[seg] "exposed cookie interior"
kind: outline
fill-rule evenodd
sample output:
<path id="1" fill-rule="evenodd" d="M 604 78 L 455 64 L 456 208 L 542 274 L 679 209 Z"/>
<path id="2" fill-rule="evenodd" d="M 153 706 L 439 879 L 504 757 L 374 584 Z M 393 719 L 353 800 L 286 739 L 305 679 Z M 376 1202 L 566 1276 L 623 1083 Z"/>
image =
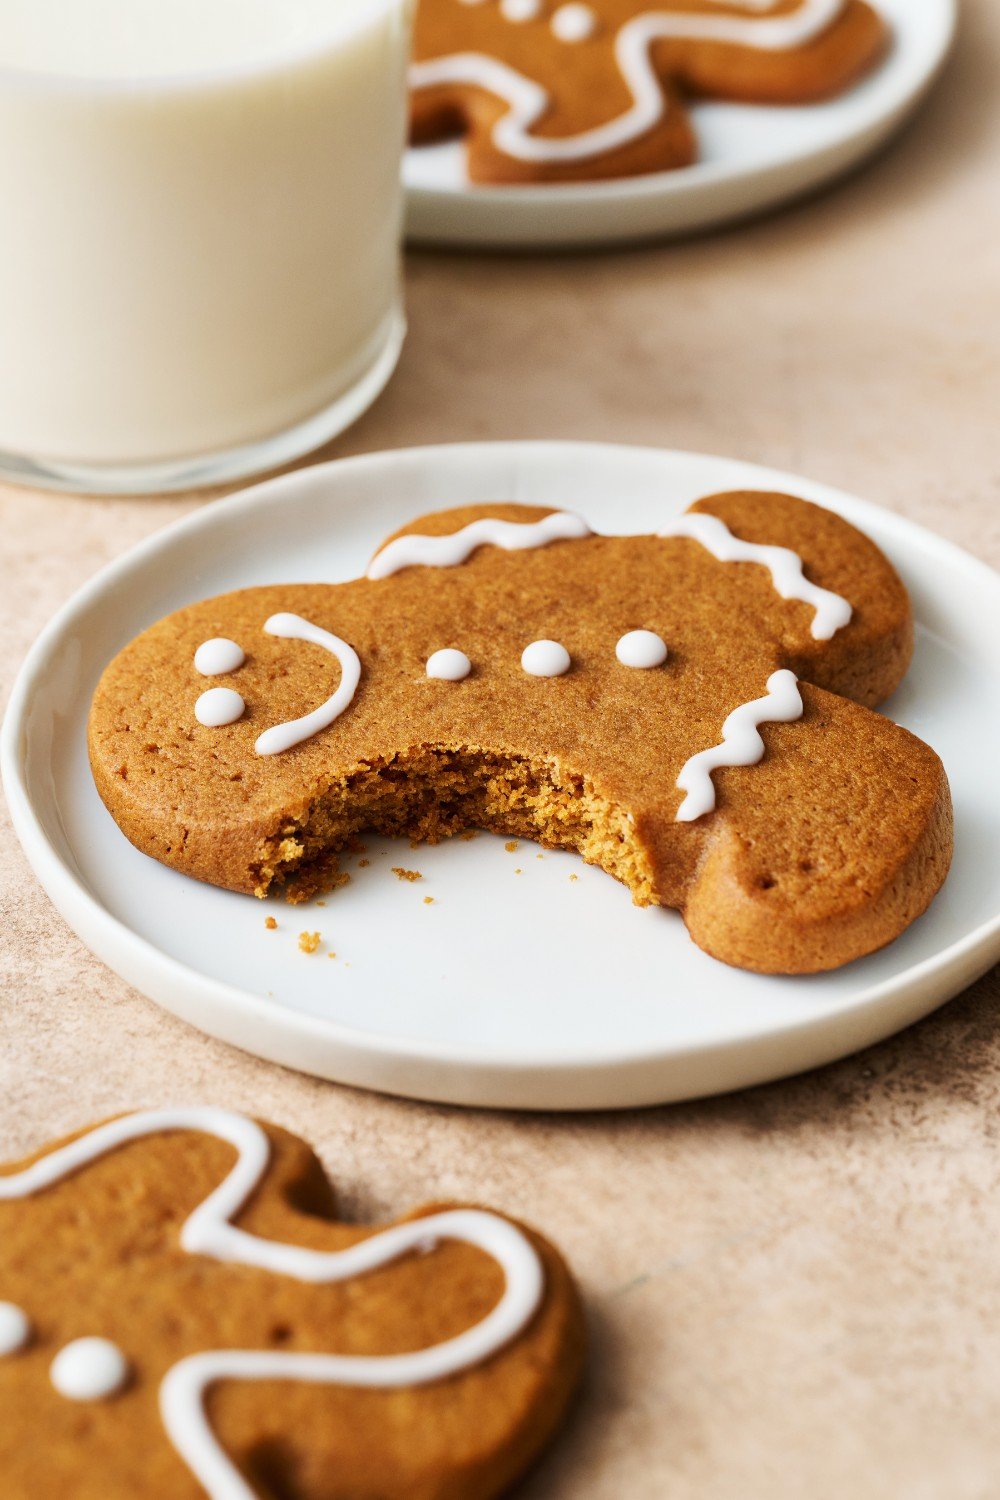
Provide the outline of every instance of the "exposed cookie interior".
<path id="1" fill-rule="evenodd" d="M 383 761 L 364 765 L 334 779 L 299 815 L 289 819 L 265 845 L 253 867 L 256 895 L 263 897 L 280 889 L 290 902 L 301 902 L 345 882 L 337 856 L 364 830 L 434 843 L 471 828 L 533 840 L 547 847 L 574 851 L 628 886 L 637 905 L 649 905 L 654 899 L 652 870 L 646 853 L 634 837 L 632 814 L 599 795 L 587 778 L 542 758 L 499 756 L 476 748 L 421 746 Z"/>

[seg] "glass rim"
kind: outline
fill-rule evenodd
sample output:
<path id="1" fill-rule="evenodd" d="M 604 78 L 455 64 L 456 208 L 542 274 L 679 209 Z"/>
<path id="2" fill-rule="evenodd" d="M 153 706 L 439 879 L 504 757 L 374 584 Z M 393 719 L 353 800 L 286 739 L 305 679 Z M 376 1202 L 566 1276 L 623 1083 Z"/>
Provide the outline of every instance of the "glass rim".
<path id="1" fill-rule="evenodd" d="M 328 33 L 307 44 L 283 48 L 271 56 L 236 65 L 198 68 L 183 72 L 90 75 L 21 68 L 0 62 L 0 92 L 105 94 L 122 96 L 137 92 L 161 92 L 175 94 L 198 90 L 207 86 L 235 86 L 290 69 L 306 66 L 323 57 L 333 48 L 372 27 L 388 12 L 408 9 L 411 0 L 377 0 L 373 7 L 366 1 L 334 20 Z"/>

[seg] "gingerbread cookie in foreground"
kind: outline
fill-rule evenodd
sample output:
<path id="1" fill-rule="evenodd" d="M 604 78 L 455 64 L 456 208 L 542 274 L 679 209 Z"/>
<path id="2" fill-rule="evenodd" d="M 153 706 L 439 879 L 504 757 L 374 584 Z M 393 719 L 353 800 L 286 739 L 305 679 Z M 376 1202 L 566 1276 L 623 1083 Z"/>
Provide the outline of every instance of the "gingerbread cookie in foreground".
<path id="1" fill-rule="evenodd" d="M 641 0 L 419 0 L 411 70 L 411 140 L 419 146 L 461 135 L 467 139 L 469 178 L 479 183 L 534 183 L 623 177 L 687 166 L 697 158 L 697 143 L 683 101 L 694 97 L 762 104 L 801 104 L 828 98 L 848 88 L 880 59 L 889 40 L 886 24 L 866 0 L 664 0 L 650 7 Z"/>
<path id="2" fill-rule="evenodd" d="M 383 1229 L 338 1222 L 333 1192 L 315 1155 L 295 1136 L 222 1109 L 187 1107 L 128 1114 L 63 1141 L 0 1173 L 0 1488 L 5 1500 L 205 1500 L 360 1500 L 489 1500 L 525 1471 L 552 1435 L 580 1378 L 584 1343 L 581 1310 L 570 1274 L 556 1251 L 534 1233 L 482 1208 L 429 1206 Z"/>
<path id="3" fill-rule="evenodd" d="M 905 587 L 876 546 L 836 515 L 791 496 L 735 492 L 705 499 L 652 536 L 601 536 L 574 513 L 500 504 L 441 512 L 415 520 L 377 551 L 367 576 L 347 583 L 249 588 L 181 609 L 129 644 L 102 674 L 90 714 L 90 756 L 98 790 L 123 832 L 143 851 L 182 872 L 236 891 L 303 899 L 336 882 L 336 853 L 365 828 L 434 841 L 474 825 L 578 852 L 628 885 L 636 902 L 678 908 L 700 947 L 731 964 L 760 971 L 802 973 L 834 967 L 888 943 L 923 911 L 946 876 L 952 839 L 949 788 L 938 756 L 911 734 L 872 711 L 901 681 L 911 654 L 913 621 Z"/>

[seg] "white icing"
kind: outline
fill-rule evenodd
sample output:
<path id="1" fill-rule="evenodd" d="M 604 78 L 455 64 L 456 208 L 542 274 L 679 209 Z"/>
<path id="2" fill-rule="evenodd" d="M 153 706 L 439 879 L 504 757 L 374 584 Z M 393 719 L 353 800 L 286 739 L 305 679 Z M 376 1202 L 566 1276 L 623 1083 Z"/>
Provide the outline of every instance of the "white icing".
<path id="1" fill-rule="evenodd" d="M 588 39 L 595 34 L 598 24 L 597 13 L 588 5 L 571 0 L 570 3 L 563 4 L 554 13 L 551 20 L 551 30 L 558 40 L 568 43 L 577 43 Z"/>
<path id="2" fill-rule="evenodd" d="M 426 673 L 428 678 L 450 681 L 460 681 L 467 677 L 471 671 L 471 661 L 465 653 L 457 649 L 445 648 L 432 653 L 426 664 Z"/>
<path id="3" fill-rule="evenodd" d="M 129 1372 L 128 1361 L 118 1346 L 109 1340 L 98 1337 L 84 1337 L 67 1344 L 57 1353 L 50 1367 L 50 1377 L 53 1385 L 58 1392 L 69 1399 L 80 1401 L 100 1400 L 114 1394 L 125 1385 Z"/>
<path id="4" fill-rule="evenodd" d="M 231 689 L 223 687 L 214 687 L 201 694 L 195 703 L 195 716 L 199 723 L 207 727 L 219 727 L 233 723 L 240 719 L 245 710 L 245 703 L 240 694 Z"/>
<path id="5" fill-rule="evenodd" d="M 478 1324 L 428 1349 L 395 1355 L 366 1356 L 239 1350 L 208 1351 L 183 1358 L 166 1372 L 160 1387 L 160 1414 L 171 1441 L 211 1500 L 256 1500 L 251 1490 L 216 1441 L 207 1417 L 204 1398 L 208 1387 L 221 1380 L 283 1380 L 391 1389 L 436 1382 L 486 1360 L 518 1335 L 536 1311 L 543 1292 L 543 1271 L 536 1252 L 523 1234 L 507 1221 L 483 1210 L 447 1210 L 377 1232 L 341 1251 L 323 1251 L 259 1237 L 231 1223 L 261 1182 L 269 1162 L 270 1146 L 265 1132 L 251 1119 L 223 1109 L 186 1107 L 133 1114 L 104 1124 L 13 1174 L 0 1177 L 0 1200 L 25 1198 L 56 1183 L 123 1144 L 165 1132 L 189 1130 L 211 1134 L 235 1147 L 238 1158 L 226 1176 L 183 1224 L 179 1241 L 184 1250 L 317 1284 L 337 1282 L 366 1273 L 449 1239 L 477 1246 L 498 1262 L 505 1275 L 505 1288 L 499 1301 Z"/>
<path id="6" fill-rule="evenodd" d="M 194 656 L 194 664 L 196 671 L 205 676 L 224 675 L 238 670 L 245 663 L 245 654 L 242 648 L 235 642 L 226 638 L 213 638 L 202 643 L 197 649 Z"/>
<path id="7" fill-rule="evenodd" d="M 676 821 L 691 822 L 713 810 L 716 804 L 716 794 L 710 773 L 720 767 L 754 765 L 763 758 L 765 747 L 758 728 L 765 722 L 790 722 L 801 718 L 804 708 L 795 675 L 787 669 L 779 669 L 768 678 L 766 696 L 741 705 L 730 713 L 723 724 L 721 742 L 690 757 L 679 774 L 675 785 L 686 793 L 676 815 Z"/>
<path id="8" fill-rule="evenodd" d="M 853 611 L 847 600 L 810 582 L 804 577 L 802 560 L 795 552 L 783 547 L 750 543 L 735 537 L 721 519 L 705 513 L 686 513 L 658 533 L 663 538 L 684 537 L 696 540 L 720 561 L 759 563 L 769 569 L 774 588 L 783 599 L 794 599 L 810 605 L 815 612 L 810 632 L 815 639 L 827 640 L 850 621 Z"/>
<path id="9" fill-rule="evenodd" d="M 641 629 L 628 632 L 620 638 L 616 646 L 616 656 L 619 662 L 626 666 L 641 669 L 649 669 L 657 667 L 666 661 L 668 653 L 667 645 L 657 633 L 648 630 Z"/>
<path id="10" fill-rule="evenodd" d="M 569 670 L 571 663 L 570 655 L 563 645 L 552 640 L 542 639 L 529 644 L 522 653 L 521 664 L 525 672 L 533 676 L 547 678 L 563 675 Z"/>
<path id="11" fill-rule="evenodd" d="M 744 8 L 748 16 L 652 11 L 633 17 L 622 26 L 615 39 L 615 59 L 632 97 L 632 106 L 611 121 L 571 136 L 541 137 L 530 133 L 551 105 L 549 94 L 542 86 L 496 59 L 480 53 L 457 53 L 412 64 L 409 73 L 410 86 L 416 89 L 455 84 L 481 88 L 505 101 L 509 109 L 493 126 L 492 141 L 498 150 L 523 161 L 546 162 L 582 160 L 612 151 L 642 136 L 659 122 L 665 110 L 663 88 L 651 63 L 651 48 L 656 41 L 684 39 L 712 41 L 780 52 L 804 45 L 827 29 L 840 15 L 847 0 L 804 0 L 795 12 L 773 15 L 778 0 L 711 0 Z"/>
<path id="12" fill-rule="evenodd" d="M 500 12 L 504 19 L 517 24 L 529 22 L 538 18 L 542 10 L 541 0 L 500 0 Z"/>
<path id="13" fill-rule="evenodd" d="M 553 512 L 537 522 L 521 523 L 490 519 L 480 519 L 453 533 L 440 536 L 409 534 L 394 539 L 373 558 L 366 576 L 374 580 L 383 579 L 405 568 L 416 566 L 449 567 L 461 564 L 479 547 L 490 544 L 508 551 L 526 550 L 545 546 L 556 540 L 582 538 L 592 534 L 588 524 L 571 512 Z"/>
<path id="14" fill-rule="evenodd" d="M 24 1348 L 30 1340 L 32 1331 L 31 1322 L 24 1310 L 14 1303 L 3 1301 L 0 1305 L 0 1356 L 6 1356 L 17 1352 Z"/>
<path id="15" fill-rule="evenodd" d="M 341 668 L 341 680 L 336 690 L 321 706 L 304 716 L 275 726 L 260 735 L 255 744 L 255 751 L 262 756 L 281 753 L 329 727 L 346 709 L 352 701 L 360 680 L 361 662 L 351 646 L 333 634 L 292 613 L 279 613 L 269 618 L 264 625 L 265 632 L 279 637 L 300 640 L 321 646 L 337 658 Z"/>

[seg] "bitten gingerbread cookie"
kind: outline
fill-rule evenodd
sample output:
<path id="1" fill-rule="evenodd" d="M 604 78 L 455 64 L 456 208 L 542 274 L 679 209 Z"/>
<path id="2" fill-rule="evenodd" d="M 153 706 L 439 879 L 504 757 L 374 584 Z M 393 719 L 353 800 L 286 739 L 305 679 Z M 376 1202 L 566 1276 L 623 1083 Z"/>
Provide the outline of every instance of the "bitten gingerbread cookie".
<path id="1" fill-rule="evenodd" d="M 665 0 L 651 7 L 642 0 L 419 0 L 411 83 L 411 137 L 418 146 L 461 135 L 467 139 L 469 177 L 481 183 L 553 182 L 629 176 L 689 165 L 698 154 L 683 100 L 694 97 L 767 104 L 814 102 L 841 92 L 875 64 L 887 46 L 887 26 L 866 0 Z"/>
<path id="2" fill-rule="evenodd" d="M 103 673 L 89 721 L 91 762 L 98 789 L 119 826 L 140 849 L 180 871 L 237 891 L 305 899 L 333 880 L 337 855 L 365 827 L 432 841 L 474 825 L 576 851 L 628 885 L 637 903 L 677 907 L 698 945 L 725 962 L 760 971 L 802 973 L 834 967 L 889 942 L 922 912 L 944 879 L 951 853 L 951 799 L 935 752 L 871 709 L 897 686 L 911 657 L 912 617 L 904 586 L 879 549 L 840 518 L 796 497 L 736 492 L 705 499 L 653 536 L 601 536 L 573 513 L 502 504 L 442 512 L 414 521 L 376 553 L 366 577 L 348 583 L 252 588 L 181 609 L 127 646 Z"/>
<path id="3" fill-rule="evenodd" d="M 424 1208 L 386 1228 L 362 1228 L 337 1221 L 332 1190 L 313 1152 L 294 1136 L 222 1109 L 186 1107 L 130 1114 L 80 1133 L 0 1173 L 0 1491 L 6 1500 L 198 1500 L 360 1500 L 433 1500 L 495 1497 L 526 1469 L 552 1435 L 580 1378 L 583 1356 L 582 1316 L 572 1280 L 558 1253 L 534 1233 L 479 1207 Z"/>

